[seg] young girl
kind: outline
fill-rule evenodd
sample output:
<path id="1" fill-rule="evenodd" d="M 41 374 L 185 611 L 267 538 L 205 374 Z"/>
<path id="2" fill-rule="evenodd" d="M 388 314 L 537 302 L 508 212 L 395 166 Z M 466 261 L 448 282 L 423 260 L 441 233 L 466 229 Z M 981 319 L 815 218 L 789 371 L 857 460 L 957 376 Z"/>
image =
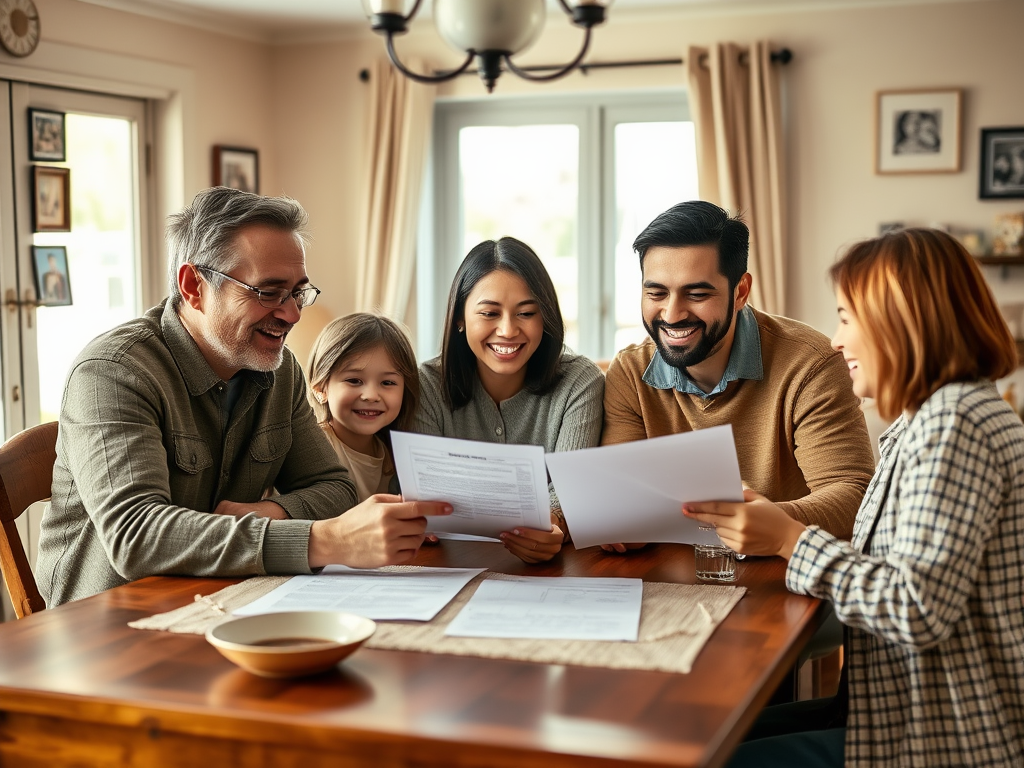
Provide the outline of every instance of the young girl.
<path id="1" fill-rule="evenodd" d="M 491 442 L 540 445 L 549 453 L 597 446 L 603 423 L 603 375 L 593 362 L 564 348 L 564 324 L 554 286 L 541 260 L 528 245 L 508 236 L 498 240 L 482 242 L 470 251 L 456 273 L 450 292 L 440 357 L 422 364 L 423 396 L 412 430 L 420 433 Z M 507 549 L 525 562 L 547 561 L 559 552 L 568 535 L 561 509 L 552 489 L 551 500 L 552 529 L 546 531 L 520 528 L 500 534 Z"/>
<path id="2" fill-rule="evenodd" d="M 810 701 L 766 710 L 757 727 L 758 739 L 743 744 L 730 765 L 939 766 L 1024 766 L 1024 426 L 992 383 L 1017 367 L 1016 345 L 974 259 L 950 236 L 937 230 L 909 229 L 857 244 L 832 269 L 840 322 L 832 344 L 846 358 L 855 394 L 876 399 L 880 415 L 896 420 L 880 439 L 881 460 L 858 513 L 851 542 L 841 541 L 812 525 L 806 527 L 760 496 L 746 494 L 755 504 L 706 503 L 689 505 L 683 510 L 696 519 L 716 523 L 720 537 L 735 551 L 788 558 L 786 581 L 790 590 L 830 601 L 847 629 L 847 696 L 812 731 Z"/>
<path id="3" fill-rule="evenodd" d="M 397 492 L 396 476 L 387 438 L 390 429 L 407 430 L 411 424 L 419 393 L 419 379 L 414 353 L 406 335 L 396 323 L 383 316 L 366 313 L 354 313 L 335 320 L 326 326 L 314 342 L 307 369 L 310 382 L 309 397 L 320 424 L 335 450 L 343 466 L 348 469 L 356 486 L 359 502 L 376 493 Z"/>

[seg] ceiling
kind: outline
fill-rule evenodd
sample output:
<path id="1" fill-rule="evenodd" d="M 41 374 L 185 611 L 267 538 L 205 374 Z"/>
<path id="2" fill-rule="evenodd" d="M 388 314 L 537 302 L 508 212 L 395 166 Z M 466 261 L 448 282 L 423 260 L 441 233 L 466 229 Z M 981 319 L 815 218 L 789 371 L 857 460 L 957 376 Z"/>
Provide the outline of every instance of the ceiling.
<path id="1" fill-rule="evenodd" d="M 367 27 L 361 0 L 78 0 L 84 2 L 268 43 L 287 43 L 306 39 L 364 32 Z M 739 13 L 783 9 L 793 10 L 864 5 L 920 4 L 947 0 L 615 0 L 609 11 L 609 18 L 624 14 L 640 14 L 668 10 L 683 12 Z M 547 0 L 550 15 L 560 13 L 557 0 Z M 429 15 L 431 3 L 425 0 L 420 15 Z M 406 0 L 408 8 L 412 0 Z"/>

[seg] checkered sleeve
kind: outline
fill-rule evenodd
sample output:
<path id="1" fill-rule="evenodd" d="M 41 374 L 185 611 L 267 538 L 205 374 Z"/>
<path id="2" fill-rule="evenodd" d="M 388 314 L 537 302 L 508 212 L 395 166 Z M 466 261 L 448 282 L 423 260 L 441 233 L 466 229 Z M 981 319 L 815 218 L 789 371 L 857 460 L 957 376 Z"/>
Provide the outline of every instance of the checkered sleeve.
<path id="1" fill-rule="evenodd" d="M 812 526 L 800 537 L 787 571 L 787 586 L 793 591 L 830 600 L 841 622 L 896 644 L 926 650 L 945 639 L 964 612 L 997 519 L 1003 486 L 988 438 L 977 422 L 950 407 L 920 413 L 910 424 L 898 460 L 888 499 L 867 498 L 860 514 L 882 515 L 871 550 L 885 555 L 864 554 Z"/>

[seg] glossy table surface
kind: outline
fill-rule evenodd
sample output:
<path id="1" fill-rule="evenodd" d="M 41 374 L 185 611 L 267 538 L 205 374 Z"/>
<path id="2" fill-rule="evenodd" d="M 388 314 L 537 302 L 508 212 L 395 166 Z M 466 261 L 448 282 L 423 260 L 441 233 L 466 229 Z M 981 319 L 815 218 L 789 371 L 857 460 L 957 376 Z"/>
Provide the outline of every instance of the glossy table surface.
<path id="1" fill-rule="evenodd" d="M 430 654 L 361 649 L 330 674 L 278 682 L 255 677 L 231 665 L 199 636 L 130 629 L 128 621 L 176 608 L 235 580 L 155 576 L 0 627 L 0 765 L 129 765 L 534 766 L 715 766 L 722 765 L 793 663 L 818 624 L 818 600 L 791 594 L 783 586 L 784 561 L 771 557 L 740 562 L 737 583 L 749 591 L 711 637 L 689 675 L 527 663 Z M 692 548 L 680 545 L 655 545 L 621 556 L 569 547 L 549 564 L 526 566 L 497 544 L 447 541 L 421 550 L 415 564 L 475 567 L 522 575 L 640 577 L 647 581 L 695 583 Z"/>

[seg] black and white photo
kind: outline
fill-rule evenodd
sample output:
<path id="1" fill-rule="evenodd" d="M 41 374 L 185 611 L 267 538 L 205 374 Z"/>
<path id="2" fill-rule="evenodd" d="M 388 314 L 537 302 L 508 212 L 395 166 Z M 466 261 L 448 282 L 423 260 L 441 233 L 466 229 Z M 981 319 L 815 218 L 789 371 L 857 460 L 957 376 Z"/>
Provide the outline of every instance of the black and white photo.
<path id="1" fill-rule="evenodd" d="M 1024 126 L 1014 128 L 996 128 L 982 129 L 981 136 L 980 188 L 979 195 L 981 199 L 1004 199 L 1024 198 Z"/>
<path id="2" fill-rule="evenodd" d="M 957 172 L 961 166 L 961 106 L 962 92 L 958 89 L 930 89 L 910 91 L 879 91 L 877 98 L 876 152 L 875 167 L 878 174 Z"/>
<path id="3" fill-rule="evenodd" d="M 258 151 L 254 149 L 218 145 L 213 147 L 213 186 L 224 186 L 248 192 L 259 193 L 259 174 Z"/>
<path id="4" fill-rule="evenodd" d="M 33 161 L 56 162 L 66 162 L 66 154 L 65 113 L 53 111 L 29 108 L 28 112 L 30 144 L 29 159 Z"/>

